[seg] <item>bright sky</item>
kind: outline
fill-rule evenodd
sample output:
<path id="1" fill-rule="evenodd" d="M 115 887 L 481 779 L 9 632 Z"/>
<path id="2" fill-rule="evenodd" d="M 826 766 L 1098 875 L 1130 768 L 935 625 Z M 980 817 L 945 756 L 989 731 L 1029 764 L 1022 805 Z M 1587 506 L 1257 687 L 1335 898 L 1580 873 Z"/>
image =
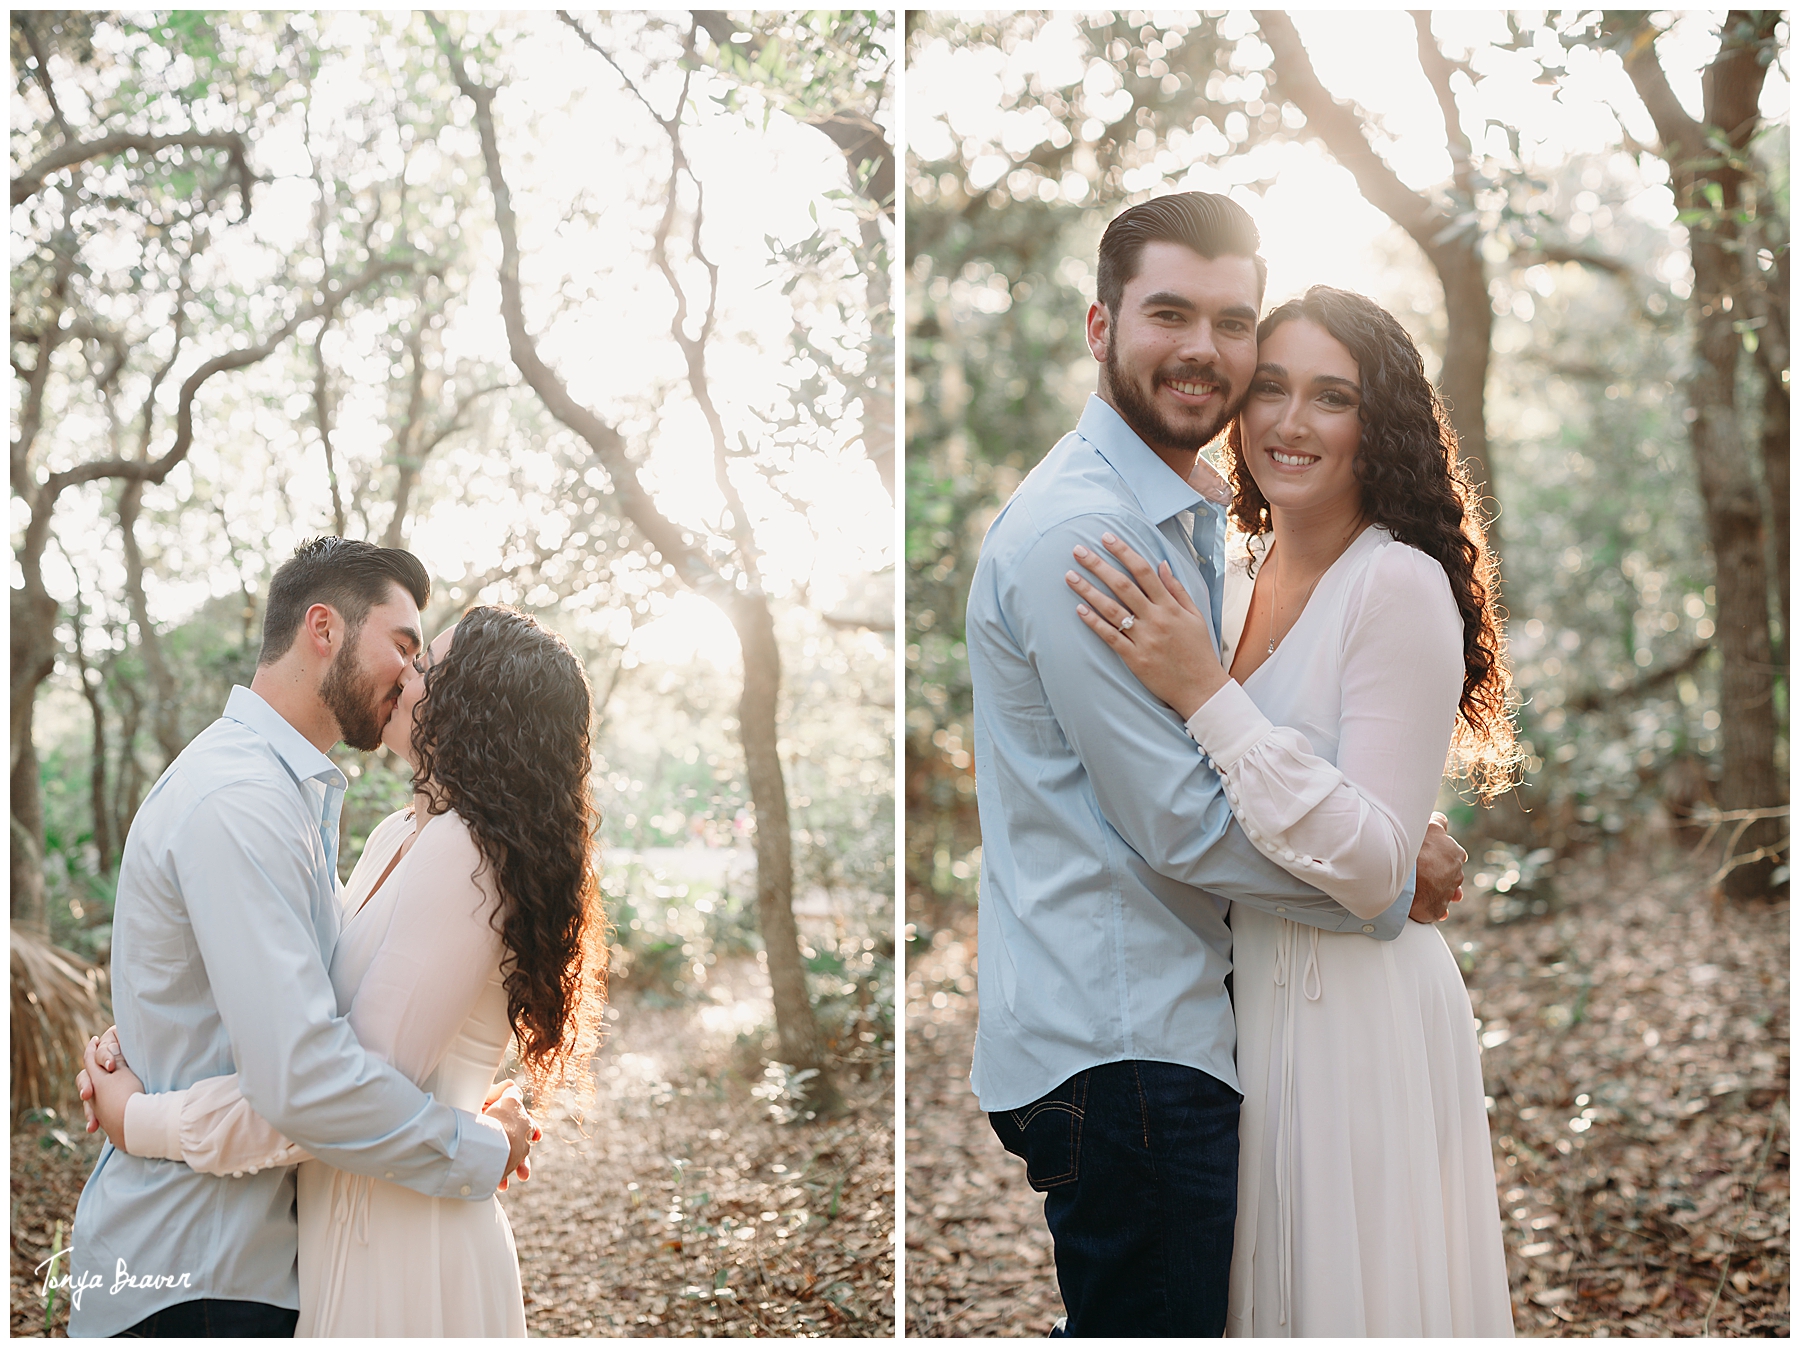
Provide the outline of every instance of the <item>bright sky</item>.
<path id="1" fill-rule="evenodd" d="M 546 11 L 506 17 L 522 31 L 506 48 L 508 84 L 495 109 L 519 222 L 531 329 L 575 396 L 621 427 L 633 448 L 651 446 L 640 475 L 665 514 L 697 532 L 718 524 L 723 502 L 714 480 L 710 434 L 685 382 L 685 366 L 668 333 L 673 299 L 646 256 L 646 212 L 659 203 L 668 142 L 613 71 Z M 754 99 L 750 114 L 728 112 L 712 100 L 727 87 L 702 70 L 691 89 L 683 145 L 707 191 L 704 246 L 721 270 L 720 333 L 708 351 L 710 382 L 730 433 L 757 432 L 753 411 L 780 416 L 780 386 L 794 383 L 789 335 L 803 319 L 818 342 L 863 340 L 830 311 L 799 314 L 781 286 L 789 272 L 769 263 L 770 240 L 793 246 L 824 224 L 856 236 L 854 214 L 825 194 L 845 188 L 843 156 L 821 133 L 776 112 L 762 131 Z M 766 589 L 780 597 L 805 587 L 811 607 L 827 611 L 861 575 L 893 565 L 893 507 L 863 450 L 858 416 L 830 407 L 828 442 L 805 445 L 773 485 L 746 462 L 732 469 L 756 528 Z M 445 583 L 498 566 L 511 538 L 551 525 L 513 485 L 549 492 L 556 480 L 548 454 L 493 462 L 493 447 L 466 442 L 441 452 L 426 474 L 454 472 L 461 491 L 437 494 L 428 517 L 416 521 L 408 544 Z M 258 188 L 249 230 L 224 232 L 212 251 L 239 279 L 273 273 L 283 255 L 310 236 L 315 197 L 306 142 L 296 115 L 256 143 L 255 167 L 273 179 Z M 356 54 L 329 62 L 314 88 L 314 126 L 342 127 L 372 84 L 391 79 L 369 15 L 337 10 L 317 16 L 323 42 Z M 305 399 L 280 416 L 242 415 L 286 469 L 282 490 L 315 532 L 331 521 L 325 467 Z M 665 616 L 636 630 L 631 653 L 641 659 L 737 661 L 736 636 L 714 607 L 688 598 L 655 602 Z M 300 541 L 264 524 L 274 509 L 266 488 L 228 482 L 203 434 L 185 468 L 163 490 L 170 505 L 211 481 L 245 544 L 279 555 Z M 342 377 L 334 438 L 342 463 L 378 460 L 390 439 L 385 356 L 364 372 L 352 365 Z M 507 348 L 493 270 L 499 251 L 484 193 L 478 198 L 489 270 L 478 274 L 446 337 L 447 358 L 482 356 L 505 365 Z M 189 561 L 185 580 L 160 587 L 151 598 L 158 618 L 175 621 L 210 597 L 238 588 L 229 566 L 204 575 Z M 633 17 L 618 16 L 616 37 L 589 20 L 664 114 L 677 86 L 651 77 L 631 50 Z M 479 155 L 471 109 L 458 99 L 455 126 L 418 153 L 419 169 L 430 168 L 437 152 Z M 75 539 L 83 506 L 66 498 L 58 533 Z M 689 264 L 690 312 L 704 308 L 704 273 Z M 74 578 L 51 556 L 52 589 L 72 595 Z M 650 34 L 644 49 L 679 51 L 679 35 Z M 477 14 L 470 27 L 503 21 Z"/>
<path id="2" fill-rule="evenodd" d="M 1169 152 L 1127 186 L 1132 190 L 1203 190 L 1232 193 L 1257 220 L 1270 270 L 1268 301 L 1277 303 L 1319 282 L 1381 296 L 1390 289 L 1385 265 L 1398 228 L 1359 194 L 1350 175 L 1315 144 L 1271 145 L 1231 158 L 1229 143 L 1206 126 L 1216 146 L 1197 136 L 1185 155 Z M 1508 37 L 1503 19 L 1495 11 L 1439 10 L 1433 15 L 1434 33 L 1452 56 L 1471 51 L 1482 82 L 1460 98 L 1466 133 L 1478 144 L 1491 135 L 1504 153 L 1505 137 L 1487 118 L 1519 128 L 1527 157 L 1546 163 L 1619 143 L 1619 120 L 1637 139 L 1654 140 L 1654 130 L 1616 59 L 1578 51 L 1569 58 L 1574 79 L 1560 101 L 1552 101 L 1550 87 L 1532 82 L 1541 70 L 1529 57 L 1485 46 Z M 1108 71 L 1083 67 L 1081 40 L 1072 20 L 1056 16 L 1009 54 L 993 49 L 926 44 L 908 72 L 908 144 L 924 160 L 945 156 L 953 135 L 1005 149 L 1026 148 L 1042 137 L 1035 118 L 999 108 L 999 94 L 1034 75 L 1062 89 L 1081 81 L 1090 98 L 1109 93 Z M 1304 12 L 1292 16 L 1322 81 L 1337 98 L 1353 100 L 1374 113 L 1391 137 L 1381 154 L 1410 187 L 1438 185 L 1450 175 L 1441 112 L 1417 61 L 1414 24 L 1407 12 Z M 1700 110 L 1700 70 L 1716 49 L 1716 15 L 1684 13 L 1657 48 L 1677 94 L 1695 116 Z M 1633 207 L 1654 223 L 1673 224 L 1675 205 L 1666 187 L 1651 187 Z M 1786 117 L 1789 95 L 1784 63 L 1763 91 L 1764 114 Z M 1256 26 L 1248 11 L 1232 11 L 1223 22 L 1227 37 L 1250 34 Z M 1010 164 L 998 153 L 984 175 L 995 182 Z M 1246 98 L 1261 92 L 1261 76 L 1245 69 Z M 1262 196 L 1244 184 L 1268 176 L 1276 183 Z M 1086 185 L 1070 183 L 1076 200 Z"/>

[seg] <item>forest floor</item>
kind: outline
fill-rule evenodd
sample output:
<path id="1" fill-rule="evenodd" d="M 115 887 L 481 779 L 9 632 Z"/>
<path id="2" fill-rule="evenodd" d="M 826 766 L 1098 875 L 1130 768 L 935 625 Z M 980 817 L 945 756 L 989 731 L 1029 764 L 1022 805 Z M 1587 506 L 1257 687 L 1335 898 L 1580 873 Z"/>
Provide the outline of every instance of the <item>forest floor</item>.
<path id="1" fill-rule="evenodd" d="M 596 1095 L 579 1121 L 558 1103 L 538 1113 L 546 1135 L 533 1151 L 532 1179 L 503 1195 L 518 1247 L 529 1332 L 536 1337 L 891 1337 L 894 1329 L 894 1100 L 891 1069 L 877 1080 L 840 1082 L 849 1110 L 832 1122 L 776 1124 L 768 1100 L 751 1094 L 765 1079 L 755 1048 L 738 1037 L 767 1005 L 767 986 L 753 960 L 721 961 L 708 982 L 714 998 L 677 1003 L 628 992 L 617 999 L 610 1037 L 595 1065 Z M 41 1270 L 60 1222 L 65 1246 L 81 1186 L 98 1155 L 98 1144 L 61 1120 L 27 1123 L 12 1132 L 12 1336 L 67 1334 L 66 1299 L 46 1312 Z"/>
<path id="2" fill-rule="evenodd" d="M 1789 1333 L 1789 905 L 1714 903 L 1701 893 L 1706 875 L 1689 855 L 1658 839 L 1561 862 L 1547 913 L 1494 927 L 1476 899 L 1457 906 L 1442 930 L 1463 967 L 1480 1029 L 1515 1325 L 1520 1336 L 1763 1336 Z M 967 913 L 909 959 L 906 977 L 907 1335 L 912 1336 L 1043 1336 L 1062 1311 L 1040 1197 L 1026 1186 L 1020 1163 L 1003 1151 L 967 1087 L 976 1011 L 974 914 Z"/>

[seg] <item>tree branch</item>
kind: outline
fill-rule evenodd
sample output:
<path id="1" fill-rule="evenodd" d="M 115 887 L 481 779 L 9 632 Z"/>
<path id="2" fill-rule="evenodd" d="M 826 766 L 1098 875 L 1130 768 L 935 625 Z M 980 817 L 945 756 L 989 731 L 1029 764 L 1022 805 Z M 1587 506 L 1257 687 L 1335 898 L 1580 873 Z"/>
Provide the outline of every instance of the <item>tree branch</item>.
<path id="1" fill-rule="evenodd" d="M 1353 176 L 1362 194 L 1397 223 L 1431 256 L 1442 248 L 1435 240 L 1449 222 L 1427 199 L 1406 186 L 1368 143 L 1361 120 L 1348 106 L 1335 100 L 1319 81 L 1295 27 L 1285 11 L 1253 11 L 1262 37 L 1272 49 L 1279 94 L 1294 103 L 1304 115 L 1307 128 Z"/>
<path id="2" fill-rule="evenodd" d="M 1447 144 L 1453 163 L 1453 182 L 1464 198 L 1472 200 L 1472 148 L 1460 122 L 1460 115 L 1450 82 L 1455 66 L 1444 56 L 1432 33 L 1430 11 L 1411 11 L 1417 35 L 1417 48 L 1420 65 L 1436 96 L 1444 123 Z"/>
<path id="3" fill-rule="evenodd" d="M 651 547 L 694 588 L 731 609 L 737 598 L 735 588 L 683 532 L 663 515 L 642 486 L 619 433 L 571 395 L 565 383 L 540 357 L 524 320 L 516 220 L 500 157 L 492 111 L 494 89 L 476 83 L 468 74 L 462 54 L 435 13 L 427 12 L 425 16 L 444 53 L 458 87 L 473 103 L 502 249 L 500 272 L 502 314 L 514 363 L 554 417 L 575 432 L 589 447 L 611 479 L 622 512 L 637 527 Z"/>
<path id="4" fill-rule="evenodd" d="M 133 149 L 152 155 L 171 147 L 224 149 L 228 151 L 238 180 L 241 204 L 246 214 L 249 209 L 250 185 L 254 178 L 249 169 L 246 144 L 239 133 L 206 133 L 190 131 L 160 135 L 117 133 L 94 140 L 66 145 L 45 155 L 11 180 L 11 204 L 15 207 L 36 193 L 51 174 L 97 158 L 111 157 Z"/>

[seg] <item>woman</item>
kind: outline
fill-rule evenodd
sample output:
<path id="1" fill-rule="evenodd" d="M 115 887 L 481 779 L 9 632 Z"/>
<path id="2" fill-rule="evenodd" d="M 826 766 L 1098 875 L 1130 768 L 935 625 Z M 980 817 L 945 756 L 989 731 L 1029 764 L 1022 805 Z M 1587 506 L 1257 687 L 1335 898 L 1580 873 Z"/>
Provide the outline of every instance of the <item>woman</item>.
<path id="1" fill-rule="evenodd" d="M 443 1102 L 479 1113 L 514 1034 L 526 1077 L 540 1094 L 560 1084 L 585 1086 L 604 1006 L 605 930 L 593 853 L 596 814 L 588 790 L 591 693 L 582 665 L 564 642 L 525 614 L 478 606 L 436 639 L 415 664 L 382 742 L 414 767 L 414 803 L 374 829 L 344 892 L 345 921 L 330 967 L 338 999 L 359 1039 Z M 527 1332 L 513 1236 L 500 1203 L 428 1198 L 402 1186 L 334 1170 L 282 1138 L 244 1102 L 231 1075 L 169 1094 L 180 1098 L 180 1134 L 161 1153 L 217 1175 L 297 1163 L 301 1336 L 522 1336 Z M 123 1065 L 94 1085 L 103 1091 L 142 1089 Z"/>
<path id="2" fill-rule="evenodd" d="M 1205 622 L 1164 563 L 1159 573 L 1116 539 L 1106 544 L 1133 577 L 1078 549 L 1078 557 L 1118 598 L 1075 576 L 1081 615 L 1180 716 L 1219 770 L 1244 833 L 1275 861 L 1364 918 L 1381 913 L 1401 889 L 1424 836 L 1448 754 L 1486 796 L 1505 784 L 1515 758 L 1493 568 L 1470 487 L 1460 478 L 1453 434 L 1406 331 L 1368 299 L 1317 286 L 1271 313 L 1259 327 L 1259 366 L 1230 438 L 1231 517 L 1248 538 L 1225 578 L 1223 652 L 1216 656 Z M 1241 1336 L 1510 1336 L 1511 1314 L 1474 1021 L 1456 961 L 1436 928 L 1411 922 L 1392 943 L 1311 928 L 1237 904 L 1231 912 L 1239 1071 L 1245 1093 L 1240 1123 L 1240 1177 L 1228 1333 Z"/>

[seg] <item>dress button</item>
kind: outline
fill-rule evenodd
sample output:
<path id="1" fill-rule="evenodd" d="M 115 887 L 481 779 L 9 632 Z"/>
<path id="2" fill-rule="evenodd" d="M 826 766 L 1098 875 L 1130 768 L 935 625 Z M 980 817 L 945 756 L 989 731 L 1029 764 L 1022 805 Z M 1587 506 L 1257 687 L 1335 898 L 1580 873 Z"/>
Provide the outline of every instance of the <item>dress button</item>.
<path id="1" fill-rule="evenodd" d="M 1366 924 L 1362 928 L 1363 933 L 1372 934 L 1375 930 L 1375 926 Z"/>
<path id="2" fill-rule="evenodd" d="M 1278 906 L 1276 910 L 1277 914 L 1285 914 L 1287 910 L 1284 906 Z"/>
<path id="3" fill-rule="evenodd" d="M 1281 854 L 1284 860 L 1291 862 L 1296 860 L 1296 855 L 1291 848 L 1283 848 Z"/>
<path id="4" fill-rule="evenodd" d="M 394 1172 L 385 1172 L 385 1179 L 392 1180 L 395 1176 Z"/>
<path id="5" fill-rule="evenodd" d="M 469 1195 L 471 1192 L 471 1187 L 465 1184 L 461 1189 L 461 1194 L 465 1196 Z"/>

